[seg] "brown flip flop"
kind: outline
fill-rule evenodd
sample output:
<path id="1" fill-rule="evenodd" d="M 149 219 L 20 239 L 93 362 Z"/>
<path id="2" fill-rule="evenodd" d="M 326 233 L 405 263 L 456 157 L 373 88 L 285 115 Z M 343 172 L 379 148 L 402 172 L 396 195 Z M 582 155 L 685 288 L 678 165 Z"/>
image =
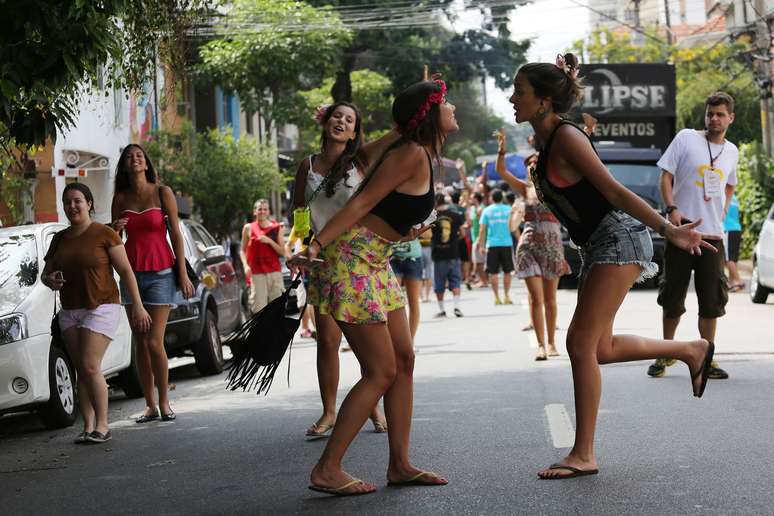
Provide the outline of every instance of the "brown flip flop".
<path id="1" fill-rule="evenodd" d="M 548 470 L 555 470 L 562 469 L 570 471 L 571 473 L 567 475 L 554 476 L 548 477 L 541 477 L 538 475 L 540 479 L 547 480 L 557 480 L 573 478 L 584 476 L 594 475 L 598 474 L 599 470 L 598 469 L 584 470 L 560 463 L 556 463 L 549 466 Z"/>
<path id="2" fill-rule="evenodd" d="M 328 433 L 333 429 L 334 425 L 323 424 L 321 425 L 313 424 L 306 432 L 306 437 L 317 438 L 326 437 Z"/>

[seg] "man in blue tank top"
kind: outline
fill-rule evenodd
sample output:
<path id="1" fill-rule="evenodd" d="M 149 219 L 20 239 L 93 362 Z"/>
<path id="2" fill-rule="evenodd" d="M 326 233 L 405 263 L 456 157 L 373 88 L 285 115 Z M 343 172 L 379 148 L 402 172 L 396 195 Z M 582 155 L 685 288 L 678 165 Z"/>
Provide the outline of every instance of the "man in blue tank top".
<path id="1" fill-rule="evenodd" d="M 490 281 L 495 298 L 495 305 L 512 304 L 509 295 L 511 280 L 511 274 L 514 270 L 513 257 L 513 242 L 509 227 L 509 222 L 511 211 L 510 206 L 503 204 L 503 192 L 496 188 L 491 194 L 492 204 L 483 210 L 480 220 L 480 228 L 477 247 L 483 251 L 486 247 L 486 271 L 490 277 Z M 503 283 L 504 300 L 500 300 L 498 288 L 498 276 L 501 270 L 504 274 Z"/>

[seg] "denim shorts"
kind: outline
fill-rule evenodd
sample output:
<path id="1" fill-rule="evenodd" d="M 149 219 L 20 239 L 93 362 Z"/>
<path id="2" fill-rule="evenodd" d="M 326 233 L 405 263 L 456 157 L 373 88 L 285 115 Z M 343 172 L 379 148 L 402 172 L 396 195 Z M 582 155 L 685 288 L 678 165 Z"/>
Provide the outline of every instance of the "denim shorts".
<path id="1" fill-rule="evenodd" d="M 582 283 L 594 264 L 615 264 L 619 265 L 636 264 L 641 265 L 642 271 L 636 282 L 639 283 L 658 275 L 658 265 L 651 261 L 653 256 L 653 245 L 648 228 L 642 223 L 620 210 L 613 210 L 603 218 L 586 243 L 580 246 L 581 270 L 579 276 Z"/>
<path id="2" fill-rule="evenodd" d="M 422 257 L 414 258 L 402 258 L 393 256 L 390 260 L 390 264 L 395 275 L 399 278 L 404 278 L 410 280 L 422 280 L 423 274 L 423 261 Z"/>
<path id="3" fill-rule="evenodd" d="M 175 301 L 177 289 L 174 276 L 174 272 L 172 268 L 168 268 L 160 271 L 154 271 L 134 272 L 138 286 L 141 299 L 144 305 L 163 305 L 176 306 Z M 132 300 L 126 287 L 122 281 L 120 285 L 121 297 L 121 301 L 123 305 L 132 304 Z"/>
<path id="4" fill-rule="evenodd" d="M 461 261 L 458 257 L 457 259 L 434 261 L 434 291 L 438 294 L 443 294 L 447 286 L 450 291 L 460 288 L 461 280 Z"/>

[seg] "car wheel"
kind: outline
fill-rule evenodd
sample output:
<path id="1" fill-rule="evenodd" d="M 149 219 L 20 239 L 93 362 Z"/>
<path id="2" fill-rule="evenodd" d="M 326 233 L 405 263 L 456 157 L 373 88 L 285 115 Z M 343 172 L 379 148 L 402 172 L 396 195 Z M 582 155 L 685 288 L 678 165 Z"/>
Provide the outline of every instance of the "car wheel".
<path id="1" fill-rule="evenodd" d="M 197 368 L 202 375 L 212 375 L 220 373 L 223 368 L 223 356 L 221 338 L 217 326 L 217 318 L 211 309 L 207 309 L 205 316 L 204 327 L 201 337 L 194 344 L 193 349 Z"/>
<path id="2" fill-rule="evenodd" d="M 144 392 L 141 384 L 137 367 L 137 354 L 136 345 L 133 338 L 132 340 L 131 345 L 131 361 L 129 366 L 125 369 L 119 372 L 118 377 L 118 384 L 124 392 L 128 398 L 140 398 L 144 396 Z"/>
<path id="3" fill-rule="evenodd" d="M 61 428 L 68 427 L 74 424 L 77 415 L 76 402 L 76 378 L 75 371 L 69 359 L 62 349 L 52 344 L 49 354 L 49 381 L 50 397 L 48 401 L 39 408 L 39 415 L 44 425 L 49 428 Z"/>
<path id="4" fill-rule="evenodd" d="M 766 303 L 770 290 L 766 287 L 760 284 L 759 273 L 757 261 L 756 260 L 753 264 L 750 286 L 750 296 L 753 303 L 760 304 Z"/>

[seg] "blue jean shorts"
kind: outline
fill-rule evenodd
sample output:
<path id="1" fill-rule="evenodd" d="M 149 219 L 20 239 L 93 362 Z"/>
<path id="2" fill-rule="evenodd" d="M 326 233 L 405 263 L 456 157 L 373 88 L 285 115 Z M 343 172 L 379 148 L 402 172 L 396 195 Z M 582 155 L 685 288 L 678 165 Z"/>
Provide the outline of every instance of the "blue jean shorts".
<path id="1" fill-rule="evenodd" d="M 653 245 L 648 228 L 643 224 L 629 215 L 619 210 L 613 210 L 604 217 L 585 244 L 580 246 L 581 270 L 579 276 L 582 283 L 594 264 L 615 264 L 619 265 L 636 264 L 641 265 L 642 271 L 636 282 L 639 283 L 658 275 L 658 265 L 651 261 L 653 256 Z"/>
<path id="2" fill-rule="evenodd" d="M 175 299 L 177 290 L 174 276 L 174 272 L 172 268 L 168 268 L 160 271 L 154 271 L 134 272 L 138 286 L 143 305 L 163 305 L 176 306 Z M 132 304 L 132 300 L 126 287 L 122 281 L 120 285 L 121 299 L 122 305 Z"/>
<path id="3" fill-rule="evenodd" d="M 423 268 L 423 260 L 421 257 L 415 258 L 402 258 L 393 256 L 390 260 L 390 264 L 394 273 L 398 278 L 402 278 L 410 280 L 422 280 Z"/>
<path id="4" fill-rule="evenodd" d="M 434 292 L 438 294 L 442 294 L 448 286 L 449 291 L 461 288 L 461 259 L 452 259 L 450 260 L 441 260 L 434 262 Z"/>

